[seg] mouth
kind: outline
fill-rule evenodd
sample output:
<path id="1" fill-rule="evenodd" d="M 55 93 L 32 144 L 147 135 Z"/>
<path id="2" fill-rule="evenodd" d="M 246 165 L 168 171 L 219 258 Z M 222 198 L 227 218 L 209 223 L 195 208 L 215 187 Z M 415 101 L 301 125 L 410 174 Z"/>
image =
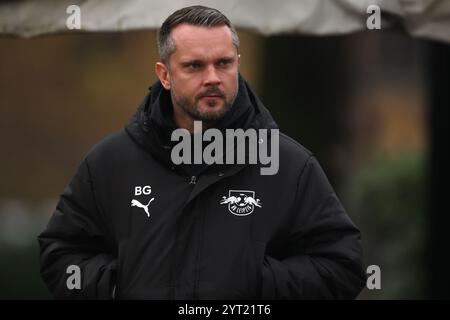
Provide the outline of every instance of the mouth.
<path id="1" fill-rule="evenodd" d="M 224 99 L 221 95 L 211 94 L 210 95 L 206 95 L 201 97 L 200 100 L 204 103 L 205 103 L 207 107 L 212 108 L 219 107 L 224 104 L 223 103 Z"/>
<path id="2" fill-rule="evenodd" d="M 202 98 L 222 98 L 222 96 L 218 95 L 205 95 L 207 96 L 202 96 Z"/>

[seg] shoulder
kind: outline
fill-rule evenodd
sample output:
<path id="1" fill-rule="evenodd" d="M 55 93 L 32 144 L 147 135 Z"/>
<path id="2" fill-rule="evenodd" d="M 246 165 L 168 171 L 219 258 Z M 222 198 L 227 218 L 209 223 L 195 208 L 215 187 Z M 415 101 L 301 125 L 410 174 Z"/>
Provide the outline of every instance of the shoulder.
<path id="1" fill-rule="evenodd" d="M 270 172 L 276 172 L 278 177 L 289 180 L 298 177 L 306 166 L 307 164 L 313 156 L 312 152 L 310 151 L 298 142 L 285 134 L 278 131 L 278 147 L 275 143 L 273 132 L 272 131 L 270 144 L 268 153 L 271 160 Z"/>
<path id="2" fill-rule="evenodd" d="M 281 132 L 279 134 L 280 160 L 283 161 L 293 162 L 302 167 L 304 166 L 313 155 L 313 153 L 301 144 L 292 138 Z"/>
<path id="3" fill-rule="evenodd" d="M 104 137 L 91 147 L 86 156 L 87 160 L 94 161 L 107 157 L 108 158 L 118 154 L 123 154 L 131 145 L 130 140 L 124 129 L 119 130 L 109 134 Z"/>

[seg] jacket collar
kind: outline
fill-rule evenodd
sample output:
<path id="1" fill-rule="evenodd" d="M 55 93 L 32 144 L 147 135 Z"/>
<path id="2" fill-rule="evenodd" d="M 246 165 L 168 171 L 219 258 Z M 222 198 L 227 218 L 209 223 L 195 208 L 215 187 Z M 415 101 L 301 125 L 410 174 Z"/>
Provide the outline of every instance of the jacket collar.
<path id="1" fill-rule="evenodd" d="M 135 142 L 167 166 L 173 166 L 170 156 L 170 151 L 172 146 L 177 143 L 170 140 L 172 132 L 177 127 L 173 119 L 173 109 L 170 96 L 170 92 L 164 89 L 161 83 L 157 80 L 149 89 L 150 91 L 145 98 L 134 115 L 128 123 L 125 128 L 128 133 Z M 235 129 L 240 128 L 244 130 L 249 128 L 260 129 L 276 129 L 278 127 L 269 112 L 254 93 L 241 75 L 239 75 L 239 87 L 237 96 L 229 112 L 221 119 L 216 123 L 214 127 L 220 130 L 224 130 L 228 128 Z"/>

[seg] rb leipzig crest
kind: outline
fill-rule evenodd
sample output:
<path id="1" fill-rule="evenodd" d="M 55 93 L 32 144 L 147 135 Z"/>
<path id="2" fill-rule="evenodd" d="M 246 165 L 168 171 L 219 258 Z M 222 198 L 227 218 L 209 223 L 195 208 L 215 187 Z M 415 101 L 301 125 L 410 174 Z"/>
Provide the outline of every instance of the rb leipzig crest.
<path id="1" fill-rule="evenodd" d="M 228 209 L 231 214 L 238 216 L 245 216 L 250 214 L 254 211 L 254 207 L 256 206 L 261 208 L 261 204 L 260 199 L 255 199 L 255 192 L 246 190 L 229 190 L 228 197 L 223 196 L 219 204 L 228 204 Z"/>

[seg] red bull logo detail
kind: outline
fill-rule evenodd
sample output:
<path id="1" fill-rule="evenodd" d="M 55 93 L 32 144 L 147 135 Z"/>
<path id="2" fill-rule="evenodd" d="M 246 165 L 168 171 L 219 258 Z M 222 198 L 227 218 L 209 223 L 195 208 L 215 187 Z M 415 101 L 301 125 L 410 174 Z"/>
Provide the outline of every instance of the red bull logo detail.
<path id="1" fill-rule="evenodd" d="M 222 198 L 220 204 L 228 204 L 228 210 L 233 214 L 239 216 L 243 216 L 251 214 L 254 210 L 255 206 L 261 208 L 261 204 L 260 199 L 255 199 L 255 192 L 246 190 L 229 190 L 229 194 L 228 197 L 224 196 Z"/>

